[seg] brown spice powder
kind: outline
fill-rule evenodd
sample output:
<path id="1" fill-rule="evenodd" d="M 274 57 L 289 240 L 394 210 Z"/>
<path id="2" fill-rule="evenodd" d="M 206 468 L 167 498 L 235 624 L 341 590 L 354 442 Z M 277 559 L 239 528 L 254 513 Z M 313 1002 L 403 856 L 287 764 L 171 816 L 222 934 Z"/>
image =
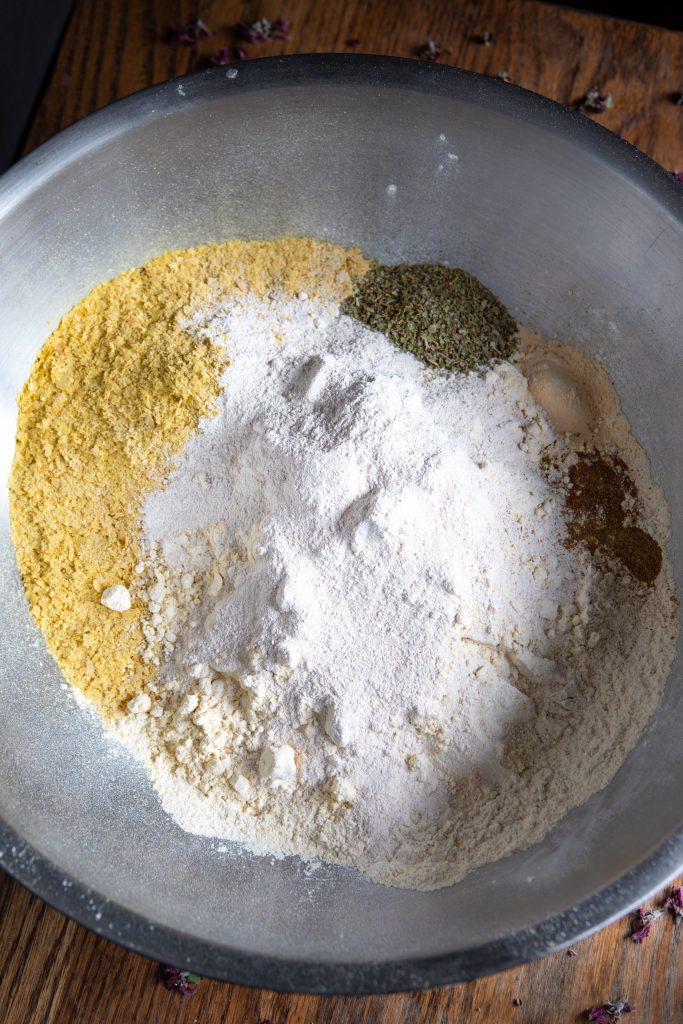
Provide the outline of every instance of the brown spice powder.
<path id="1" fill-rule="evenodd" d="M 639 527 L 626 522 L 628 513 L 625 503 L 629 498 L 634 504 L 638 496 L 637 489 L 629 474 L 626 464 L 618 456 L 595 453 L 580 453 L 577 461 L 570 469 L 570 488 L 567 498 L 567 506 L 572 516 L 569 528 L 569 543 L 582 542 L 592 552 L 599 550 L 620 562 L 634 578 L 649 585 L 653 584 L 661 570 L 663 558 L 661 548 L 651 535 Z"/>

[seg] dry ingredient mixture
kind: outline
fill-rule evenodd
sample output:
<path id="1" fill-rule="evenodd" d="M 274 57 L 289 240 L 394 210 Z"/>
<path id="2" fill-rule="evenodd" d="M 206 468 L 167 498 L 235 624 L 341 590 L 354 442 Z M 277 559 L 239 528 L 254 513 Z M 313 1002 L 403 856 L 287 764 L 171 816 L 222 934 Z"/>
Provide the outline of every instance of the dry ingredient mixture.
<path id="1" fill-rule="evenodd" d="M 609 782 L 659 701 L 676 640 L 671 575 L 665 555 L 668 513 L 605 373 L 581 354 L 520 331 L 498 301 L 468 274 L 443 267 L 381 267 L 352 250 L 309 240 L 286 239 L 265 243 L 235 243 L 169 254 L 101 286 L 66 316 L 43 350 L 20 399 L 19 439 L 12 479 L 12 530 L 31 607 L 67 677 L 96 702 L 111 729 L 143 760 L 165 807 L 189 831 L 240 841 L 258 853 L 291 854 L 354 865 L 374 881 L 425 889 L 453 883 L 474 867 L 537 841 L 570 809 Z"/>

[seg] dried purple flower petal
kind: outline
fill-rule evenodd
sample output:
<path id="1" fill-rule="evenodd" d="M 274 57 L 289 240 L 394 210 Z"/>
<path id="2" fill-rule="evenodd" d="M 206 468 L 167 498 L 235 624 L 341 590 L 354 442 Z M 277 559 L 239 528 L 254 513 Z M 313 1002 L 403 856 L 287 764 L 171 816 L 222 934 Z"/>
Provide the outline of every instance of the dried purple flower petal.
<path id="1" fill-rule="evenodd" d="M 496 76 L 496 78 L 504 82 L 508 83 L 512 82 L 510 76 L 507 70 L 501 70 Z"/>
<path id="2" fill-rule="evenodd" d="M 676 171 L 672 172 L 674 179 L 678 182 L 683 185 L 683 171 Z"/>
<path id="3" fill-rule="evenodd" d="M 203 979 L 201 976 L 169 966 L 162 966 L 160 969 L 160 976 L 163 983 L 168 990 L 176 989 L 182 996 L 190 996 L 194 994 L 197 986 Z"/>
<path id="4" fill-rule="evenodd" d="M 236 61 L 243 60 L 248 58 L 247 51 L 242 47 L 236 45 L 230 48 L 224 47 L 219 50 L 217 54 L 209 56 L 209 63 L 214 66 L 224 66 Z"/>
<path id="5" fill-rule="evenodd" d="M 211 55 L 209 59 L 210 64 L 214 66 L 224 66 L 231 63 L 229 51 L 226 47 L 222 47 L 217 54 Z"/>
<path id="6" fill-rule="evenodd" d="M 487 31 L 474 36 L 474 41 L 486 46 L 491 46 L 495 42 L 497 37 L 497 33 Z"/>
<path id="7" fill-rule="evenodd" d="M 683 886 L 672 886 L 671 895 L 667 898 L 664 905 L 665 909 L 673 912 L 675 916 L 676 924 L 683 919 Z M 675 178 L 683 185 L 683 172 L 675 172 Z"/>
<path id="8" fill-rule="evenodd" d="M 239 22 L 233 27 L 237 37 L 251 43 L 289 39 L 290 22 L 286 19 L 278 18 L 271 22 L 268 18 L 262 17 L 251 23 Z"/>
<path id="9" fill-rule="evenodd" d="M 235 25 L 235 32 L 237 36 L 247 42 L 251 43 L 265 41 L 268 37 L 267 32 L 269 32 L 270 24 L 264 18 L 253 23 L 239 22 Z"/>
<path id="10" fill-rule="evenodd" d="M 624 1014 L 628 1014 L 635 1011 L 636 1007 L 627 1000 L 619 1000 L 614 1003 L 610 1002 L 590 1008 L 588 1012 L 588 1020 L 595 1022 L 595 1024 L 610 1024 Z"/>
<path id="11" fill-rule="evenodd" d="M 181 971 L 172 967 L 162 967 L 160 972 L 162 980 L 166 988 L 170 990 L 178 985 L 181 980 Z"/>
<path id="12" fill-rule="evenodd" d="M 201 18 L 180 26 L 174 23 L 169 26 L 170 37 L 171 41 L 186 44 L 195 44 L 204 38 L 210 37 L 214 34 L 207 24 Z"/>
<path id="13" fill-rule="evenodd" d="M 651 923 L 648 922 L 640 927 L 636 927 L 636 922 L 633 922 L 631 936 L 630 936 L 633 942 L 641 944 L 648 936 L 651 930 Z"/>
<path id="14" fill-rule="evenodd" d="M 442 57 L 442 50 L 439 44 L 434 40 L 429 38 L 423 47 L 419 48 L 417 54 L 418 58 L 435 62 L 439 62 Z"/>
<path id="15" fill-rule="evenodd" d="M 350 38 L 346 40 L 346 45 L 350 47 L 356 47 L 361 45 L 361 40 L 356 38 Z"/>
<path id="16" fill-rule="evenodd" d="M 272 38 L 277 39 L 284 40 L 289 38 L 290 23 L 287 19 L 277 18 L 273 24 L 272 34 Z"/>
<path id="17" fill-rule="evenodd" d="M 634 918 L 631 924 L 631 940 L 637 943 L 642 943 L 649 934 L 651 930 L 652 924 L 663 912 L 662 910 L 654 910 L 647 908 L 639 907 L 634 913 Z"/>
<path id="18" fill-rule="evenodd" d="M 613 106 L 613 100 L 611 94 L 603 95 L 599 92 L 598 88 L 595 86 L 589 90 L 581 101 L 577 105 L 579 110 L 584 113 L 603 113 Z"/>

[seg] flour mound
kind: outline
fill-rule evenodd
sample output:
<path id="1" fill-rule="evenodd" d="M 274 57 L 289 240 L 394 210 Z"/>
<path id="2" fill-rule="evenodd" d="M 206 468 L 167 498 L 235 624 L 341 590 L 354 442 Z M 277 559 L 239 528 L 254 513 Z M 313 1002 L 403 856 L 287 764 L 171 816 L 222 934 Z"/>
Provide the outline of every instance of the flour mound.
<path id="1" fill-rule="evenodd" d="M 474 867 L 539 839 L 569 808 L 609 781 L 657 704 L 671 655 L 669 570 L 649 592 L 612 567 L 599 567 L 587 550 L 565 546 L 564 496 L 543 468 L 549 445 L 556 459 L 572 457 L 567 440 L 554 432 L 517 366 L 508 363 L 465 376 L 433 372 L 329 302 L 248 296 L 202 308 L 186 326 L 198 337 L 224 343 L 230 360 L 217 412 L 188 443 L 165 487 L 148 497 L 144 507 L 140 595 L 147 604 L 145 657 L 159 665 L 156 679 L 132 703 L 118 734 L 145 760 L 165 807 L 189 831 L 240 841 L 257 853 L 292 854 L 353 865 L 375 881 L 424 889 L 453 883 Z M 640 682 L 646 665 L 650 682 L 645 693 Z"/>

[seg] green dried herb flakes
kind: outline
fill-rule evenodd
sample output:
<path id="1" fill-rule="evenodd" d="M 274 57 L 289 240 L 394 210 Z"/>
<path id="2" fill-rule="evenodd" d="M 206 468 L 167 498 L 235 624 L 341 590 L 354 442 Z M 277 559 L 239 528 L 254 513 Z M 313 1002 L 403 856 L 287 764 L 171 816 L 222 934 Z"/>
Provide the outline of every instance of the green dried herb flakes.
<path id="1" fill-rule="evenodd" d="M 400 264 L 391 266 L 375 264 L 359 281 L 354 292 L 342 305 L 342 311 L 385 335 L 399 347 L 411 353 L 430 367 L 465 373 L 511 356 L 517 347 L 517 324 L 499 300 L 473 276 L 463 270 L 432 264 Z"/>

